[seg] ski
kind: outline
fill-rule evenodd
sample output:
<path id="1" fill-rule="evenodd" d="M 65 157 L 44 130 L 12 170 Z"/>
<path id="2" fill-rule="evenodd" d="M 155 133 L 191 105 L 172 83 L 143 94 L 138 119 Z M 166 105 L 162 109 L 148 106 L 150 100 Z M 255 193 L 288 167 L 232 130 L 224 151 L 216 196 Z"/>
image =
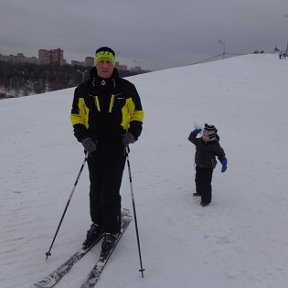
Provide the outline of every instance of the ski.
<path id="1" fill-rule="evenodd" d="M 103 270 L 109 259 L 120 239 L 124 233 L 126 229 L 130 223 L 132 219 L 132 217 L 128 209 L 125 209 L 126 215 L 125 214 L 124 216 L 122 212 L 122 219 L 121 231 L 113 247 L 106 256 L 107 257 L 101 257 L 100 255 L 96 263 L 84 280 L 81 286 L 81 288 L 93 288 L 96 284 L 100 277 Z"/>
<path id="2" fill-rule="evenodd" d="M 49 275 L 45 276 L 38 281 L 34 283 L 34 287 L 45 288 L 50 288 L 56 285 L 71 269 L 75 263 L 76 263 L 92 249 L 102 238 L 104 234 L 101 234 L 91 246 L 86 249 L 81 248 L 62 264 L 58 267 L 52 272 Z"/>
<path id="3" fill-rule="evenodd" d="M 71 256 L 62 264 L 58 267 L 52 272 L 50 274 L 43 277 L 38 281 L 33 284 L 33 287 L 44 288 L 49 288 L 53 287 L 71 270 L 75 263 L 76 263 L 82 258 L 100 241 L 104 235 L 105 234 L 101 234 L 91 246 L 86 249 L 81 248 Z M 129 216 L 129 210 L 127 209 L 123 209 L 122 213 L 121 211 L 121 216 L 123 220 L 123 223 L 125 223 L 125 219 Z"/>

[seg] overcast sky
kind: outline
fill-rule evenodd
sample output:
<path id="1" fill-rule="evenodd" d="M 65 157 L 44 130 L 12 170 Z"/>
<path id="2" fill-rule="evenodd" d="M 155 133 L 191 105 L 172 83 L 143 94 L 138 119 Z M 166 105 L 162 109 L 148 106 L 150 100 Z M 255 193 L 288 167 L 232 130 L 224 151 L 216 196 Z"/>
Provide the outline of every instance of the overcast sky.
<path id="1" fill-rule="evenodd" d="M 64 50 L 64 57 L 70 64 L 70 60 L 84 61 L 86 56 L 94 56 L 95 51 L 98 47 L 106 45 L 114 49 L 118 61 L 131 67 L 138 65 L 146 69 L 159 69 L 187 65 L 222 53 L 224 46 L 217 41 L 225 42 L 226 53 L 249 53 L 255 50 L 273 51 L 275 45 L 281 49 L 286 49 L 288 37 L 288 17 L 283 16 L 288 13 L 288 0 L 152 0 L 110 0 L 105 1 L 93 0 L 0 0 L 0 53 L 4 55 L 22 53 L 27 57 L 38 56 L 38 50 L 60 48 Z"/>

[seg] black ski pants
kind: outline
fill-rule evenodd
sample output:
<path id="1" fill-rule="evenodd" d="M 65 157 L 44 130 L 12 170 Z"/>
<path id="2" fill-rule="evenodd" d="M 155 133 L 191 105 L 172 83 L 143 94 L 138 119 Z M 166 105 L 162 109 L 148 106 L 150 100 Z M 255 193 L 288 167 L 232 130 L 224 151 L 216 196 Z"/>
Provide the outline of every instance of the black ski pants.
<path id="1" fill-rule="evenodd" d="M 196 186 L 196 193 L 200 195 L 201 195 L 201 202 L 206 203 L 210 203 L 212 198 L 212 187 L 211 183 L 212 181 L 213 169 L 211 168 L 202 168 L 198 166 L 196 166 L 196 174 L 195 178 Z"/>
<path id="2" fill-rule="evenodd" d="M 121 199 L 120 190 L 126 157 L 122 150 L 120 153 L 106 153 L 100 150 L 98 150 L 88 157 L 88 163 L 90 183 L 90 214 L 92 222 L 102 227 L 105 233 L 113 233 L 111 234 L 119 233 L 121 228 Z"/>

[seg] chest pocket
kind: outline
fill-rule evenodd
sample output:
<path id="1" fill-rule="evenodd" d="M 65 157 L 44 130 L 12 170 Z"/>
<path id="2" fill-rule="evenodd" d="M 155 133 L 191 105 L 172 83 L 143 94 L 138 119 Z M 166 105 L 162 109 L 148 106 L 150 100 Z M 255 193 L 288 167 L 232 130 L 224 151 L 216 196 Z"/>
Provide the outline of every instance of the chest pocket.
<path id="1" fill-rule="evenodd" d="M 126 98 L 120 93 L 114 95 L 112 95 L 111 99 L 109 112 L 111 113 L 112 112 L 121 111 L 124 106 L 125 106 L 126 102 Z"/>
<path id="2" fill-rule="evenodd" d="M 117 93 L 119 94 L 112 94 L 110 97 L 107 95 L 100 96 L 96 95 L 90 95 L 88 96 L 93 96 L 89 99 L 90 101 L 92 97 L 94 98 L 94 102 L 93 106 L 97 108 L 95 109 L 99 112 L 110 113 L 114 113 L 120 111 L 121 111 L 122 107 L 125 105 L 126 101 L 125 97 L 122 96 L 121 93 Z"/>

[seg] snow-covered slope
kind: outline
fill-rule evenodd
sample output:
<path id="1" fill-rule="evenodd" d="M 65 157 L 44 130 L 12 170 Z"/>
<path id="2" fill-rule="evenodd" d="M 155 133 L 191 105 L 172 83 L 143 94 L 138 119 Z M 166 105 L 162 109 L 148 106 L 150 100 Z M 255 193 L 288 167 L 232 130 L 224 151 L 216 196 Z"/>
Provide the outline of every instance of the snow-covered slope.
<path id="1" fill-rule="evenodd" d="M 288 173 L 287 149 L 288 63 L 274 55 L 261 54 L 237 57 L 210 63 L 171 69 L 136 76 L 129 79 L 135 84 L 142 99 L 145 115 L 144 129 L 141 139 L 131 147 L 130 157 L 145 276 L 141 278 L 135 231 L 133 222 L 129 227 L 111 258 L 97 286 L 101 288 L 114 287 L 184 288 L 189 287 L 210 288 L 251 288 L 286 287 L 288 278 L 288 240 L 287 220 L 288 198 L 286 178 Z M 73 89 L 14 99 L 1 100 L 0 105 L 0 181 L 1 185 L 0 202 L 0 288 L 27 287 L 61 263 L 81 245 L 90 224 L 88 208 L 88 176 L 86 168 L 81 177 L 49 259 L 45 262 L 45 253 L 49 247 L 84 157 L 81 145 L 74 138 L 69 118 Z M 211 205 L 204 208 L 199 205 L 199 200 L 192 197 L 194 190 L 194 147 L 187 139 L 195 121 L 202 125 L 207 122 L 217 126 L 228 160 L 228 171 L 221 175 L 219 164 L 215 170 L 213 180 L 213 199 Z M 99 249 L 95 248 L 84 257 L 56 287 L 63 288 L 76 288 L 92 267 L 99 253 Z M 123 206 L 132 209 L 128 173 L 125 169 L 122 188 Z"/>

